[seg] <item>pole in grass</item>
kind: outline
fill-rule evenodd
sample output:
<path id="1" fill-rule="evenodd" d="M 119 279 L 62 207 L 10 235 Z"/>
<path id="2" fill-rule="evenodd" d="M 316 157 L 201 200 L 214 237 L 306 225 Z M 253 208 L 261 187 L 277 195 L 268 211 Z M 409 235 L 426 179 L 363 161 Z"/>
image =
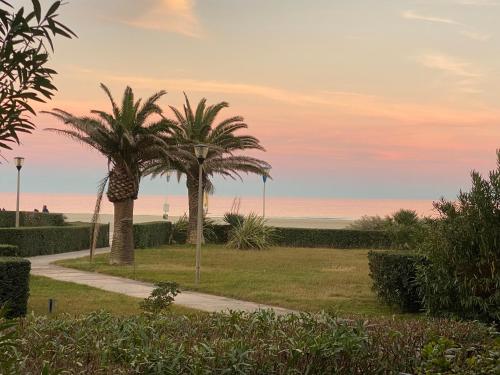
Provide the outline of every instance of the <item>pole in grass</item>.
<path id="1" fill-rule="evenodd" d="M 264 173 L 262 174 L 263 184 L 263 205 L 262 214 L 263 218 L 265 218 L 266 202 L 266 184 L 268 177 L 269 177 L 271 168 L 269 166 L 268 168 L 264 168 Z"/>
<path id="2" fill-rule="evenodd" d="M 198 285 L 200 280 L 201 256 L 201 249 L 202 229 L 203 223 L 202 219 L 203 191 L 203 164 L 208 154 L 208 145 L 202 144 L 198 144 L 194 146 L 195 154 L 199 164 L 198 191 L 198 198 L 197 221 L 197 230 L 196 253 L 196 259 L 195 284 Z"/>
<path id="3" fill-rule="evenodd" d="M 17 168 L 18 173 L 17 174 L 17 192 L 16 209 L 15 226 L 17 229 L 20 225 L 20 214 L 19 210 L 20 198 L 20 172 L 22 167 L 24 163 L 24 157 L 15 157 L 14 159 L 16 168 Z"/>

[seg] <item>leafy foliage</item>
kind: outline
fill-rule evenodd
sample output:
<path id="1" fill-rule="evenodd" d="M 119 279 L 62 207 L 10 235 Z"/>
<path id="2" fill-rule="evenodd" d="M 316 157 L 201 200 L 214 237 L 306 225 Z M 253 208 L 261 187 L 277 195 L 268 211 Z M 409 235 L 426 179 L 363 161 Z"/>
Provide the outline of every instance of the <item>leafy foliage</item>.
<path id="1" fill-rule="evenodd" d="M 5 316 L 6 318 L 10 318 L 22 316 L 26 315 L 29 292 L 29 275 L 31 266 L 29 261 L 25 259 L 4 257 L 0 258 L 0 307 L 6 305 Z"/>
<path id="2" fill-rule="evenodd" d="M 16 354 L 18 346 L 17 339 L 18 339 L 15 327 L 16 323 L 13 321 L 8 321 L 5 319 L 7 312 L 7 306 L 0 307 L 0 374 L 15 374 L 19 373 L 18 360 Z"/>
<path id="3" fill-rule="evenodd" d="M 27 11 L 23 6 L 15 11 L 9 1 L 2 0 L 0 10 L 0 149 L 12 149 L 9 143 L 15 142 L 19 144 L 19 133 L 30 133 L 35 127 L 29 115 L 37 115 L 30 102 L 44 102 L 52 97 L 56 89 L 52 82 L 56 72 L 47 66 L 50 54 L 53 49 L 53 38 L 57 36 L 71 38 L 76 36 L 71 30 L 60 22 L 57 12 L 61 5 L 61 1 L 54 1 L 43 15 L 39 0 L 32 0 L 33 10 Z"/>
<path id="4" fill-rule="evenodd" d="M 430 219 L 419 217 L 415 210 L 401 209 L 388 217 L 382 218 L 379 216 L 364 216 L 360 219 L 350 224 L 349 228 L 359 230 L 384 231 L 388 233 L 391 239 L 391 243 L 390 247 L 396 249 L 416 249 L 425 236 L 427 225 Z"/>
<path id="5" fill-rule="evenodd" d="M 165 281 L 163 282 L 157 283 L 155 288 L 152 292 L 150 296 L 145 299 L 141 302 L 140 307 L 145 311 L 151 313 L 159 313 L 164 310 L 168 308 L 173 302 L 176 296 L 180 291 L 176 282 Z"/>
<path id="6" fill-rule="evenodd" d="M 466 318 L 500 321 L 500 155 L 498 151 L 498 165 L 496 170 L 490 172 L 488 178 L 483 178 L 478 172 L 472 172 L 472 186 L 470 192 L 460 192 L 456 203 L 443 200 L 435 203 L 435 208 L 441 217 L 432 223 L 426 240 L 423 244 L 421 250 L 428 257 L 430 264 L 419 269 L 418 280 L 423 289 L 425 306 L 430 313 L 450 313 Z"/>
<path id="7" fill-rule="evenodd" d="M 417 265 L 424 263 L 424 258 L 418 255 L 405 253 L 387 252 L 377 252 L 371 251 L 368 255 L 370 271 L 370 275 L 373 280 L 373 288 L 381 300 L 391 306 L 397 306 L 402 312 L 417 312 L 422 310 L 422 305 L 418 287 L 415 281 L 417 269 Z"/>
<path id="8" fill-rule="evenodd" d="M 245 217 L 244 220 L 234 227 L 229 231 L 227 247 L 243 250 L 255 249 L 256 250 L 262 250 L 268 248 L 273 245 L 275 237 L 275 229 L 266 225 L 266 219 L 253 213 Z"/>
<path id="9" fill-rule="evenodd" d="M 466 360 L 454 362 L 456 373 L 465 374 L 470 367 L 466 361 L 488 357 L 495 349 L 493 333 L 482 325 L 444 320 L 397 320 L 385 319 L 365 321 L 340 319 L 330 314 L 303 314 L 278 316 L 271 311 L 260 311 L 255 313 L 233 312 L 226 314 L 203 314 L 187 317 L 170 314 L 145 314 L 124 318 L 101 312 L 79 317 L 61 317 L 57 319 L 42 317 L 32 317 L 20 322 L 18 329 L 19 343 L 27 342 L 31 345 L 20 345 L 19 355 L 22 359 L 20 373 L 38 373 L 48 360 L 53 370 L 63 369 L 69 373 L 120 374 L 181 374 L 204 373 L 277 374 L 384 374 L 415 373 L 426 364 L 428 357 L 421 357 L 422 349 L 443 338 L 465 349 Z"/>

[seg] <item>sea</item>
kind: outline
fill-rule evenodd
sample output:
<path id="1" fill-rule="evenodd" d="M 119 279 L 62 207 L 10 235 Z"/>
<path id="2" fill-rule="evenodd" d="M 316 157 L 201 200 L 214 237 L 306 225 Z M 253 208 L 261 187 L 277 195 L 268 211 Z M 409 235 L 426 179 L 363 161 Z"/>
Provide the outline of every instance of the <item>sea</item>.
<path id="1" fill-rule="evenodd" d="M 338 228 L 346 226 L 351 222 L 365 215 L 376 215 L 383 216 L 388 215 L 402 208 L 414 210 L 421 215 L 430 216 L 434 214 L 432 200 L 384 199 L 353 199 L 282 197 L 271 196 L 266 198 L 265 207 L 265 215 L 272 224 L 280 226 L 329 228 Z M 25 211 L 41 210 L 43 205 L 47 205 L 50 212 L 64 213 L 70 221 L 89 221 L 95 206 L 96 196 L 91 194 L 66 194 L 22 193 L 20 197 L 20 210 Z M 169 196 L 153 195 L 142 195 L 135 201 L 134 210 L 134 221 L 139 222 L 161 220 L 167 217 L 173 219 L 180 217 L 188 211 L 188 200 L 186 195 L 173 195 Z M 243 214 L 254 213 L 261 215 L 263 211 L 263 197 L 227 197 L 214 195 L 205 199 L 204 206 L 208 216 L 219 220 L 227 212 L 233 210 Z M 5 193 L 0 193 L 0 209 L 15 210 L 16 193 Z M 101 212 L 101 222 L 112 221 L 113 205 L 104 197 Z"/>

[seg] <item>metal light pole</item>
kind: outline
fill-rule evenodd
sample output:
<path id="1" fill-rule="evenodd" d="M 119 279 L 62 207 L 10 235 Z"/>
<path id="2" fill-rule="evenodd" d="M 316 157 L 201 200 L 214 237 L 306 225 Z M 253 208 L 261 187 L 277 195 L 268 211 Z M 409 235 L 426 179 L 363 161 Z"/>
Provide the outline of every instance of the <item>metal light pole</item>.
<path id="1" fill-rule="evenodd" d="M 163 219 L 167 220 L 168 218 L 169 211 L 168 194 L 167 194 L 165 198 L 165 202 L 163 206 Z M 167 184 L 169 183 L 172 172 L 169 169 L 166 173 L 166 176 Z"/>
<path id="2" fill-rule="evenodd" d="M 264 174 L 262 175 L 263 183 L 263 211 L 262 209 L 263 214 L 263 218 L 265 218 L 266 201 L 266 186 L 267 178 L 269 177 L 270 169 L 272 168 L 265 168 L 264 170 Z"/>
<path id="3" fill-rule="evenodd" d="M 19 211 L 20 195 L 20 172 L 24 162 L 24 158 L 22 157 L 15 157 L 14 159 L 17 170 L 18 171 L 17 176 L 17 194 L 16 209 L 15 226 L 17 229 L 20 225 L 20 215 Z"/>
<path id="4" fill-rule="evenodd" d="M 198 286 L 200 279 L 201 255 L 201 249 L 202 229 L 203 223 L 202 219 L 203 191 L 203 164 L 207 156 L 208 152 L 208 146 L 204 144 L 198 144 L 194 146 L 195 154 L 199 162 L 198 193 L 197 225 L 197 231 L 196 254 L 196 265 L 195 282 Z"/>

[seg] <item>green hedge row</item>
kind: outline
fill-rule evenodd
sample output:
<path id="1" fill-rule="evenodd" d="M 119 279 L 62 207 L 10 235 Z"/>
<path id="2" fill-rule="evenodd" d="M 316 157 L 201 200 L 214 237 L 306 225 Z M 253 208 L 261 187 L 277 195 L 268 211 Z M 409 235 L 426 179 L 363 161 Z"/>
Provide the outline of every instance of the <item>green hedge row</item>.
<path id="1" fill-rule="evenodd" d="M 12 318 L 26 315 L 29 292 L 29 276 L 31 265 L 29 261 L 25 259 L 6 257 L 0 257 L 0 306 L 6 306 L 6 318 Z"/>
<path id="2" fill-rule="evenodd" d="M 54 213 L 26 212 L 20 212 L 20 226 L 29 227 L 52 226 L 61 226 L 65 224 L 64 214 Z M 0 211 L 0 228 L 11 227 L 15 227 L 15 221 L 16 211 Z"/>
<path id="3" fill-rule="evenodd" d="M 172 232 L 172 223 L 163 221 L 156 222 L 140 223 L 133 225 L 134 244 L 135 248 L 147 248 L 160 246 L 169 243 L 171 238 Z"/>
<path id="4" fill-rule="evenodd" d="M 27 257 L 67 252 L 86 249 L 90 248 L 91 227 L 88 225 L 84 226 L 23 227 L 19 228 L 0 228 L 0 243 L 5 244 L 14 245 L 18 247 L 17 256 Z M 97 247 L 105 247 L 109 246 L 109 225 L 100 225 L 100 230 L 97 242 Z"/>
<path id="5" fill-rule="evenodd" d="M 408 253 L 389 251 L 372 251 L 368 254 L 370 273 L 374 283 L 373 288 L 381 300 L 391 306 L 395 306 L 404 312 L 417 312 L 422 310 L 423 306 L 418 287 L 415 281 L 416 278 L 417 266 L 425 263 L 425 258 L 419 255 Z"/>
<path id="6" fill-rule="evenodd" d="M 386 249 L 391 247 L 391 240 L 389 234 L 384 231 L 371 231 L 343 229 L 321 229 L 299 228 L 284 228 L 276 227 L 276 233 L 277 239 L 276 244 L 281 246 L 298 247 L 312 247 L 341 248 L 345 249 L 352 248 L 363 248 Z"/>

